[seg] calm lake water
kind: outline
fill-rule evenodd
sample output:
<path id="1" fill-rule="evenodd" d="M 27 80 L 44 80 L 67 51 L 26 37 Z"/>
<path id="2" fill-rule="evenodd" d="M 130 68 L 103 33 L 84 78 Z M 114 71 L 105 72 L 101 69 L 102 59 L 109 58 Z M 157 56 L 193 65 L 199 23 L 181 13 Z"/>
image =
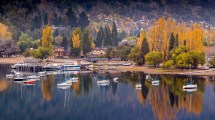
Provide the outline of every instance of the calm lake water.
<path id="1" fill-rule="evenodd" d="M 72 76 L 67 74 L 50 75 L 36 82 L 35 85 L 29 86 L 23 84 L 17 83 L 12 80 L 4 78 L 11 70 L 9 65 L 0 65 L 0 119 L 8 120 L 15 119 L 19 120 L 40 119 L 44 120 L 49 119 L 55 120 L 56 119 L 65 120 L 69 119 L 76 120 L 127 120 L 166 119 L 164 120 L 173 119 L 178 119 L 182 120 L 189 119 L 198 119 L 202 120 L 211 119 L 215 119 L 215 86 L 214 78 L 206 76 L 202 77 L 192 76 L 192 81 L 198 85 L 197 91 L 191 92 L 182 91 L 183 86 L 191 80 L 191 76 L 158 75 L 151 75 L 152 79 L 160 80 L 159 86 L 152 86 L 151 82 L 145 80 L 146 74 L 142 73 L 120 72 L 108 73 L 104 72 L 100 73 L 82 74 L 78 75 L 80 81 L 73 83 L 71 87 L 67 89 L 61 89 L 57 88 L 57 84 Z M 96 81 L 101 79 L 107 79 L 111 80 L 109 86 L 98 86 Z M 142 90 L 136 90 L 134 86 L 138 83 L 142 83 Z M 119 82 L 117 83 L 112 81 L 114 77 L 119 77 Z"/>

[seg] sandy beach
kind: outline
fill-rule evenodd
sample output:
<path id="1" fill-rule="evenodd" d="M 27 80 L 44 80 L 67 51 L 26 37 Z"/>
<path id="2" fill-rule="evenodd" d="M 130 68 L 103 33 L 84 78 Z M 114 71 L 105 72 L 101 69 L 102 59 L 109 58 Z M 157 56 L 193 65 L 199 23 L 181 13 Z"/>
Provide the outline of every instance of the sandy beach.
<path id="1" fill-rule="evenodd" d="M 172 74 L 181 75 L 191 75 L 189 74 L 195 75 L 210 76 L 211 76 L 215 75 L 215 69 L 203 70 L 197 70 L 197 69 L 189 71 L 191 70 L 187 69 L 185 70 L 177 69 L 171 69 L 165 70 L 161 68 L 151 68 L 143 66 L 119 66 L 121 67 L 116 67 L 115 69 L 123 71 L 140 71 L 144 72 L 148 74 L 170 74 L 174 75 Z"/>
<path id="2" fill-rule="evenodd" d="M 26 58 L 22 57 L 13 57 L 9 58 L 0 58 L 0 64 L 14 64 L 20 62 L 21 62 Z"/>

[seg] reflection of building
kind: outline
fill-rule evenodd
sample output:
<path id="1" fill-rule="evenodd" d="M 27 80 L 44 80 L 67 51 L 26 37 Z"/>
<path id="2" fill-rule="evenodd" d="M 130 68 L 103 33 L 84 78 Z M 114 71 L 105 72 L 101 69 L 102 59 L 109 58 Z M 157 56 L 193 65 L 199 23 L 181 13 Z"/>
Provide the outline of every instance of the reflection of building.
<path id="1" fill-rule="evenodd" d="M 64 51 L 64 47 L 55 47 L 54 50 L 54 56 L 57 57 L 64 57 L 69 55 L 69 52 L 65 50 Z"/>

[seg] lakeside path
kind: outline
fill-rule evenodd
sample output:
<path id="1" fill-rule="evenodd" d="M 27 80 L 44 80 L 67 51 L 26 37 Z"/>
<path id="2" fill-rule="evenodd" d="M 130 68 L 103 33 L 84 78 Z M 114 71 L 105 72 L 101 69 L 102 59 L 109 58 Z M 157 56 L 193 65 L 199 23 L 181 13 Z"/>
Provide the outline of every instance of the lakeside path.
<path id="1" fill-rule="evenodd" d="M 190 74 L 194 75 L 209 76 L 214 76 L 215 74 L 215 69 L 203 70 L 191 70 L 191 73 L 190 70 L 186 69 L 188 70 L 175 69 L 171 69 L 165 70 L 161 68 L 152 68 L 141 66 L 118 66 L 116 67 L 115 68 L 115 69 L 123 71 L 140 71 L 144 72 L 148 74 L 164 74 L 179 75 L 190 75 Z"/>
<path id="2" fill-rule="evenodd" d="M 21 62 L 26 58 L 22 57 L 11 57 L 9 58 L 0 58 L 0 64 L 13 64 Z"/>

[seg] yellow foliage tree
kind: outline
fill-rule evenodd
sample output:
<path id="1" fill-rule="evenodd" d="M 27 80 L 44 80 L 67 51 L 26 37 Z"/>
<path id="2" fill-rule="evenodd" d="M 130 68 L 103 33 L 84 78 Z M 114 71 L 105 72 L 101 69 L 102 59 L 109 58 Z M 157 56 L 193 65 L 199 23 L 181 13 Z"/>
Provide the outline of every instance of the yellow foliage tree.
<path id="1" fill-rule="evenodd" d="M 12 34 L 9 30 L 8 26 L 4 25 L 5 24 L 0 23 L 0 42 L 2 40 L 6 40 L 7 41 L 12 39 Z"/>
<path id="2" fill-rule="evenodd" d="M 42 46 L 53 50 L 54 46 L 53 48 L 53 34 L 51 26 L 47 25 L 43 30 L 42 35 Z"/>

